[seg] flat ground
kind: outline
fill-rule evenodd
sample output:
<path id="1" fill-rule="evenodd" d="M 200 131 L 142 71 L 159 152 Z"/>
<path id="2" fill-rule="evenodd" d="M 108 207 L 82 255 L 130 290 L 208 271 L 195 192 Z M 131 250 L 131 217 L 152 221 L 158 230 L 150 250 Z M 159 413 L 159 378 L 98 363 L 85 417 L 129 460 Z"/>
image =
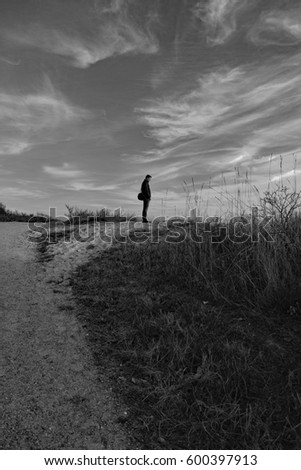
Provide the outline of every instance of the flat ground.
<path id="1" fill-rule="evenodd" d="M 59 255 L 44 265 L 38 262 L 34 244 L 27 241 L 27 225 L 22 223 L 0 223 L 0 308 L 3 339 L 1 343 L 3 350 L 1 354 L 0 374 L 3 387 L 4 406 L 1 422 L 1 449 L 135 449 L 120 418 L 126 415 L 126 411 L 115 399 L 105 371 L 101 372 L 96 370 L 86 343 L 86 330 L 77 322 L 75 314 L 76 306 L 72 299 L 68 273 L 73 264 L 62 259 Z M 87 244 L 81 244 L 81 256 L 73 257 L 72 262 L 78 265 L 92 250 L 85 251 Z"/>

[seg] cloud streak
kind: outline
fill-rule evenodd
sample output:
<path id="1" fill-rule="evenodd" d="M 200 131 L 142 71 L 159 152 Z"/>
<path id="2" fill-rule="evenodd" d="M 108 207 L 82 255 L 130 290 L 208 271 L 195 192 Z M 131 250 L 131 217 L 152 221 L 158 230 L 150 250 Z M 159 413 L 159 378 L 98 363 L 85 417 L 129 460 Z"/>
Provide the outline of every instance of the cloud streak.
<path id="1" fill-rule="evenodd" d="M 42 191 L 38 190 L 31 190 L 10 186 L 8 187 L 2 187 L 0 190 L 0 197 L 11 198 L 18 198 L 43 198 L 47 196 L 47 194 Z"/>
<path id="2" fill-rule="evenodd" d="M 44 172 L 52 176 L 62 178 L 76 178 L 85 176 L 85 172 L 81 170 L 77 170 L 74 166 L 68 163 L 64 163 L 61 167 L 48 166 L 44 166 L 43 168 Z"/>
<path id="3" fill-rule="evenodd" d="M 87 181 L 74 181 L 65 186 L 66 191 L 67 190 L 78 191 L 111 191 L 116 190 L 118 186 L 114 184 L 104 185 L 96 185 L 95 183 Z"/>
<path id="4" fill-rule="evenodd" d="M 301 43 L 301 8 L 297 9 L 293 9 L 288 11 L 273 11 L 262 13 L 258 21 L 251 29 L 248 35 L 249 40 L 257 46 L 259 45 L 270 46 L 272 45 L 283 46 L 295 45 Z"/>
<path id="5" fill-rule="evenodd" d="M 150 128 L 148 135 L 156 140 L 162 146 L 174 144 L 182 140 L 187 140 L 205 135 L 208 131 L 231 107 L 231 101 L 230 96 L 233 92 L 233 88 L 242 76 L 242 72 L 238 69 L 228 71 L 208 74 L 198 80 L 198 87 L 194 90 L 182 96 L 171 98 L 158 99 L 150 106 L 143 108 L 136 108 L 136 112 L 140 114 L 142 123 L 147 124 Z"/>
<path id="6" fill-rule="evenodd" d="M 103 7 L 97 1 L 93 21 L 88 16 L 83 21 L 90 34 L 85 34 L 75 27 L 71 30 L 63 25 L 59 28 L 55 28 L 40 24 L 27 25 L 26 29 L 21 27 L 13 31 L 8 29 L 5 33 L 5 38 L 21 47 L 30 47 L 67 58 L 70 64 L 79 68 L 86 68 L 98 62 L 110 57 L 119 55 L 144 53 L 151 54 L 158 52 L 158 43 L 147 24 L 143 27 L 134 22 L 128 13 L 128 2 L 116 1 L 109 7 Z"/>
<path id="7" fill-rule="evenodd" d="M 299 134 L 301 125 L 301 97 L 300 93 L 301 83 L 301 54 L 297 54 L 284 60 L 270 59 L 260 66 L 248 65 L 232 68 L 223 68 L 218 71 L 205 74 L 198 80 L 196 88 L 188 93 L 155 100 L 145 107 L 136 109 L 142 123 L 148 127 L 147 135 L 157 144 L 152 153 L 160 157 L 169 165 L 171 160 L 186 160 L 187 165 L 197 165 L 198 160 L 204 167 L 207 160 L 211 171 L 220 172 L 223 166 L 228 165 L 244 154 L 250 163 L 259 157 L 273 153 L 298 151 L 301 147 Z M 222 155 L 218 158 L 219 149 L 227 149 Z"/>
<path id="8" fill-rule="evenodd" d="M 217 46 L 225 43 L 236 30 L 237 26 L 237 17 L 241 10 L 247 6 L 247 0 L 209 0 L 206 4 L 202 1 L 198 2 L 193 11 L 196 18 L 200 19 L 204 26 L 207 37 L 207 41 L 210 46 Z"/>
<path id="9" fill-rule="evenodd" d="M 5 139 L 5 138 L 0 140 L 0 155 L 19 155 L 29 150 L 32 146 L 29 142 L 19 140 L 10 138 L 11 139 Z"/>
<path id="10" fill-rule="evenodd" d="M 14 61 L 2 56 L 0 56 L 0 61 L 1 61 L 9 65 L 14 66 L 19 66 L 21 64 L 21 60 L 15 61 Z"/>
<path id="11" fill-rule="evenodd" d="M 61 94 L 54 89 L 49 81 L 46 81 L 43 92 L 34 94 L 16 94 L 0 91 L 0 125 L 2 130 L 0 142 L 0 155 L 17 155 L 27 151 L 41 140 L 42 135 L 51 138 L 51 132 L 66 124 L 75 122 L 90 117 L 90 113 L 82 108 L 74 106 Z"/>

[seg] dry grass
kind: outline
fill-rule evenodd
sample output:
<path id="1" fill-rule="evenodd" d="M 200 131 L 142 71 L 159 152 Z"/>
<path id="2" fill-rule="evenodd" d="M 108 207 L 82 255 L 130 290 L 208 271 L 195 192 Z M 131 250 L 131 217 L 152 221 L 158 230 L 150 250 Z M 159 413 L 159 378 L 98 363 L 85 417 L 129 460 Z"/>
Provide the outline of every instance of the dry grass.
<path id="1" fill-rule="evenodd" d="M 301 379 L 300 362 L 300 318 L 295 311 L 281 313 L 274 310 L 227 307 L 217 299 L 213 304 L 201 287 L 189 283 L 188 272 L 178 255 L 181 248 L 177 247 L 177 253 L 172 253 L 174 247 L 159 246 L 135 246 L 121 245 L 108 251 L 92 265 L 83 267 L 74 279 L 74 292 L 83 308 L 80 319 L 87 330 L 89 342 L 97 362 L 102 368 L 106 363 L 116 384 L 116 389 L 130 403 L 132 422 L 138 439 L 142 440 L 145 448 L 220 449 L 273 449 L 300 448 L 300 419 L 297 412 L 300 406 Z M 180 278 L 181 265 L 183 270 Z"/>
<path id="2" fill-rule="evenodd" d="M 279 212 L 270 191 L 263 196 L 260 208 L 262 215 L 273 212 L 274 218 L 270 226 L 273 242 L 260 237 L 256 244 L 249 238 L 243 243 L 234 243 L 229 237 L 221 243 L 212 243 L 211 232 L 203 232 L 203 243 L 195 243 L 188 238 L 180 243 L 168 243 L 164 240 L 169 233 L 167 229 L 160 229 L 161 243 L 140 242 L 116 243 L 92 263 L 83 266 L 74 274 L 73 291 L 81 307 L 79 318 L 87 333 L 87 339 L 99 368 L 105 368 L 115 386 L 115 391 L 124 398 L 130 409 L 129 421 L 134 434 L 146 449 L 299 449 L 301 441 L 300 407 L 301 403 L 301 220 L 297 205 L 292 212 Z M 276 202 L 290 200 L 297 204 L 301 196 L 289 198 L 281 186 Z M 247 225 L 238 234 L 249 234 Z M 215 224 L 214 229 L 217 233 L 222 224 Z"/>
<path id="3" fill-rule="evenodd" d="M 212 243 L 211 234 L 204 233 L 203 243 L 192 242 L 189 238 L 181 243 L 136 243 L 116 244 L 92 264 L 82 267 L 74 279 L 74 292 L 83 308 L 79 318 L 87 329 L 88 337 L 96 361 L 100 366 L 106 363 L 118 390 L 130 405 L 132 424 L 136 430 L 136 436 L 146 448 L 207 449 L 300 449 L 301 435 L 301 424 L 298 412 L 301 402 L 301 308 L 301 245 L 300 216 L 294 211 L 283 225 L 277 214 L 271 226 L 273 242 L 267 241 L 261 236 L 257 244 L 249 238 L 243 245 L 227 239 L 221 243 Z"/>

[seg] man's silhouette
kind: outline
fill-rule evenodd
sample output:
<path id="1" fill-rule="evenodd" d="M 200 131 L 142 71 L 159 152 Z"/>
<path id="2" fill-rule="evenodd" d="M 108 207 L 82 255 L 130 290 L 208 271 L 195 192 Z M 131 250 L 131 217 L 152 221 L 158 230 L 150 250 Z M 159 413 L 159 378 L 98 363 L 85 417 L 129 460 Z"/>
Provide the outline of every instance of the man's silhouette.
<path id="1" fill-rule="evenodd" d="M 151 192 L 150 188 L 149 183 L 152 177 L 150 175 L 146 175 L 146 176 L 141 186 L 141 192 L 143 196 L 143 209 L 142 213 L 143 223 L 148 223 L 147 217 L 147 213 L 149 205 L 151 198 Z"/>

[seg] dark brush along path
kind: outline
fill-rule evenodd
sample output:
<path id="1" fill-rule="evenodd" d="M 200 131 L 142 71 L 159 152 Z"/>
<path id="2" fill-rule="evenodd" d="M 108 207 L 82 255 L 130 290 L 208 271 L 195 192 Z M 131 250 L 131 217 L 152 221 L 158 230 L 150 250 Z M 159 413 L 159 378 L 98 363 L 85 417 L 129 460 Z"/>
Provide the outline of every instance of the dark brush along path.
<path id="1" fill-rule="evenodd" d="M 86 344 L 84 329 L 78 324 L 75 314 L 76 307 L 71 296 L 70 287 L 47 282 L 46 267 L 37 260 L 35 247 L 27 241 L 27 225 L 22 223 L 0 223 L 0 299 L 1 329 L 2 330 L 0 376 L 2 387 L 3 406 L 0 432 L 2 449 L 131 449 L 130 438 L 118 420 L 121 410 L 112 393 L 108 379 L 97 372 Z"/>

